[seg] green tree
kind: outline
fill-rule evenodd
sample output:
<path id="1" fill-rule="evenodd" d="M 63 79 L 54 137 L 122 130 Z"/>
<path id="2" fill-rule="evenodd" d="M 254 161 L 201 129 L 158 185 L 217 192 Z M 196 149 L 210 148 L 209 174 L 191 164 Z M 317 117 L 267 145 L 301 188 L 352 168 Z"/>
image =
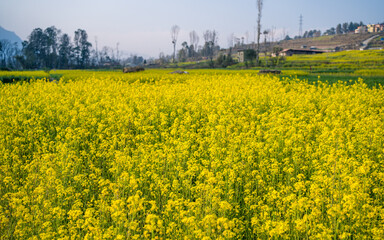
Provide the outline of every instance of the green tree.
<path id="1" fill-rule="evenodd" d="M 354 27 L 353 31 L 357 29 L 360 25 L 360 23 L 357 23 L 357 22 L 353 24 L 353 29 Z"/>
<path id="2" fill-rule="evenodd" d="M 351 32 L 355 30 L 355 26 L 353 22 L 350 22 L 348 26 L 348 31 Z"/>
<path id="3" fill-rule="evenodd" d="M 244 61 L 252 61 L 256 58 L 257 54 L 255 50 L 253 49 L 248 49 L 244 50 Z"/>
<path id="4" fill-rule="evenodd" d="M 285 41 L 292 40 L 292 38 L 288 35 L 286 35 L 284 39 Z"/>
<path id="5" fill-rule="evenodd" d="M 343 22 L 342 29 L 344 34 L 348 33 L 349 31 L 348 30 L 348 26 L 349 26 L 347 22 L 345 22 L 344 24 Z"/>
<path id="6" fill-rule="evenodd" d="M 254 65 L 254 60 L 257 59 L 257 50 L 251 49 L 245 49 L 247 50 L 243 50 L 244 58 L 244 63 L 246 67 L 247 68 Z"/>
<path id="7" fill-rule="evenodd" d="M 195 48 L 193 44 L 192 43 L 189 47 L 188 56 L 190 58 L 195 58 L 196 54 Z"/>
<path id="8" fill-rule="evenodd" d="M 77 64 L 79 68 L 85 68 L 89 66 L 90 55 L 92 43 L 88 42 L 88 36 L 85 30 L 81 29 L 79 29 L 75 31 L 74 42 L 74 56 Z"/>
<path id="9" fill-rule="evenodd" d="M 284 49 L 278 46 L 274 46 L 272 51 L 275 56 L 276 56 L 280 55 L 278 54 Z"/>
<path id="10" fill-rule="evenodd" d="M 216 60 L 216 64 L 220 67 L 226 68 L 226 67 L 234 64 L 235 62 L 232 57 L 231 54 L 231 50 L 227 55 L 225 54 L 220 54 Z"/>
<path id="11" fill-rule="evenodd" d="M 40 28 L 35 28 L 29 36 L 27 41 L 24 41 L 22 45 L 23 45 L 23 52 L 24 58 L 21 62 L 24 68 L 33 69 L 38 68 L 42 68 L 46 67 L 45 64 L 44 60 L 47 54 L 46 53 L 46 47 L 44 46 L 46 41 L 45 39 L 43 30 Z"/>
<path id="12" fill-rule="evenodd" d="M 45 62 L 45 67 L 50 68 L 55 68 L 57 67 L 58 55 L 58 37 L 60 33 L 60 30 L 53 26 L 49 27 L 44 30 L 44 35 L 43 37 L 46 51 Z"/>
<path id="13" fill-rule="evenodd" d="M 203 56 L 205 56 L 209 58 L 211 67 L 214 67 L 213 58 L 216 48 L 218 48 L 218 46 L 216 46 L 218 38 L 217 36 L 217 32 L 215 30 L 209 31 L 211 30 L 206 30 L 203 35 L 205 42 L 204 46 L 202 50 Z"/>
<path id="14" fill-rule="evenodd" d="M 18 59 L 22 64 L 24 68 L 32 69 L 35 68 L 53 68 L 57 67 L 57 62 L 58 56 L 57 52 L 58 42 L 58 35 L 60 34 L 60 30 L 59 30 L 53 26 L 49 27 L 43 31 L 40 27 L 33 30 L 31 34 L 29 35 L 28 40 L 23 42 L 23 57 L 18 57 Z"/>
<path id="15" fill-rule="evenodd" d="M 324 32 L 324 35 L 335 35 L 336 33 L 336 29 L 333 27 L 329 29 Z"/>
<path id="16" fill-rule="evenodd" d="M 71 63 L 72 47 L 68 34 L 64 34 L 60 37 L 59 52 L 59 68 L 63 68 L 65 69 L 69 68 Z"/>
<path id="17" fill-rule="evenodd" d="M 338 24 L 336 28 L 336 34 L 339 35 L 343 33 L 341 24 Z"/>
<path id="18" fill-rule="evenodd" d="M 187 59 L 189 55 L 189 47 L 187 42 L 183 42 L 182 45 L 182 49 L 179 50 L 178 55 L 178 61 L 183 62 L 185 62 Z"/>

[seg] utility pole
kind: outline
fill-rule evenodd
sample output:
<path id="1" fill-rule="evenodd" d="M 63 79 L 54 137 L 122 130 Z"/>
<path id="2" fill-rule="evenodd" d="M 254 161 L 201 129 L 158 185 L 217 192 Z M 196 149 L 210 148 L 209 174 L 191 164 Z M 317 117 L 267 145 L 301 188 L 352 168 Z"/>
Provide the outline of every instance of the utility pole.
<path id="1" fill-rule="evenodd" d="M 100 64 L 99 63 L 99 59 L 98 46 L 98 39 L 96 35 L 95 37 L 95 44 L 96 50 L 95 48 L 96 52 L 96 65 Z"/>
<path id="2" fill-rule="evenodd" d="M 119 42 L 117 42 L 116 45 L 116 56 L 118 63 L 119 61 Z"/>
<path id="3" fill-rule="evenodd" d="M 264 33 L 264 53 L 266 65 L 268 65 L 267 52 L 268 48 L 267 50 L 267 36 L 269 33 L 269 31 L 268 30 L 264 30 L 263 35 Z"/>
<path id="4" fill-rule="evenodd" d="M 263 7 L 263 0 L 257 0 L 256 3 L 258 16 L 257 14 L 257 41 L 256 58 L 256 65 L 260 64 L 259 63 L 260 45 L 261 26 L 262 9 Z"/>
<path id="5" fill-rule="evenodd" d="M 302 37 L 302 31 L 303 17 L 304 16 L 300 15 L 299 26 L 299 37 Z"/>

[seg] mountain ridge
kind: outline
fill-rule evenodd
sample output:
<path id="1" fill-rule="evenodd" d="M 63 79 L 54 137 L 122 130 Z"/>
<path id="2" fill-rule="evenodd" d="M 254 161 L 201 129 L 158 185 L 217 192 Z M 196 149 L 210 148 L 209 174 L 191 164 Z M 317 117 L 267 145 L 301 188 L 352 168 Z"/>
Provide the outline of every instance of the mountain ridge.
<path id="1" fill-rule="evenodd" d="M 17 42 L 19 47 L 21 47 L 22 41 L 22 39 L 15 33 L 11 31 L 7 30 L 1 26 L 0 27 L 0 40 L 8 40 L 12 43 L 13 43 Z"/>

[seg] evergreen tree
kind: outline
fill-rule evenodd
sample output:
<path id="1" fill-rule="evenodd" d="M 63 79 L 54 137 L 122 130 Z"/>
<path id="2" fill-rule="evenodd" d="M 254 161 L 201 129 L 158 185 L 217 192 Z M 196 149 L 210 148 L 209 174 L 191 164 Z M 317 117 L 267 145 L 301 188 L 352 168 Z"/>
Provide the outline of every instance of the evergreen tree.
<path id="1" fill-rule="evenodd" d="M 45 42 L 43 30 L 41 28 L 37 28 L 32 31 L 32 32 L 28 38 L 28 40 L 23 42 L 23 53 L 25 58 L 23 62 L 22 63 L 24 68 L 33 69 L 38 68 L 42 68 L 46 67 L 44 64 L 44 59 L 46 55 L 46 49 L 44 45 Z"/>
<path id="2" fill-rule="evenodd" d="M 352 23 L 354 22 L 350 22 L 348 26 L 348 31 L 351 32 L 355 30 L 356 29 L 354 24 Z"/>
<path id="3" fill-rule="evenodd" d="M 69 68 L 71 64 L 72 46 L 70 40 L 70 36 L 69 38 L 68 34 L 64 34 L 60 37 L 59 54 L 59 68 L 63 68 L 65 69 Z"/>
<path id="4" fill-rule="evenodd" d="M 74 44 L 74 55 L 76 60 L 76 64 L 81 68 L 85 68 L 89 66 L 90 55 L 92 43 L 88 42 L 88 36 L 85 30 L 81 29 L 79 29 L 75 31 Z"/>
<path id="5" fill-rule="evenodd" d="M 44 30 L 44 38 L 42 38 L 46 41 L 44 42 L 46 50 L 45 62 L 45 66 L 49 68 L 56 68 L 57 66 L 58 55 L 57 51 L 58 47 L 58 37 L 60 33 L 60 30 L 53 26 L 51 26 Z"/>
<path id="6" fill-rule="evenodd" d="M 324 34 L 325 35 L 335 35 L 336 33 L 336 29 L 333 27 L 327 30 L 326 31 Z"/>
<path id="7" fill-rule="evenodd" d="M 341 24 L 338 24 L 336 28 L 336 34 L 339 35 L 343 33 Z"/>
<path id="8" fill-rule="evenodd" d="M 347 22 L 345 22 L 344 24 L 343 22 L 342 29 L 344 34 L 348 33 L 349 31 L 348 30 L 348 26 L 349 26 Z"/>

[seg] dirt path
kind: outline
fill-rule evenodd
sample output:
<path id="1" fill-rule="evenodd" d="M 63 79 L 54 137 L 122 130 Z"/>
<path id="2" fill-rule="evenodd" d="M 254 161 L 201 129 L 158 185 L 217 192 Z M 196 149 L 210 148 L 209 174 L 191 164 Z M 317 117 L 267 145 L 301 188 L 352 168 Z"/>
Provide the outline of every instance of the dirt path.
<path id="1" fill-rule="evenodd" d="M 368 47 L 369 42 L 375 38 L 379 36 L 380 35 L 377 35 L 373 36 L 362 42 L 362 48 L 361 46 L 360 50 L 366 50 Z"/>

